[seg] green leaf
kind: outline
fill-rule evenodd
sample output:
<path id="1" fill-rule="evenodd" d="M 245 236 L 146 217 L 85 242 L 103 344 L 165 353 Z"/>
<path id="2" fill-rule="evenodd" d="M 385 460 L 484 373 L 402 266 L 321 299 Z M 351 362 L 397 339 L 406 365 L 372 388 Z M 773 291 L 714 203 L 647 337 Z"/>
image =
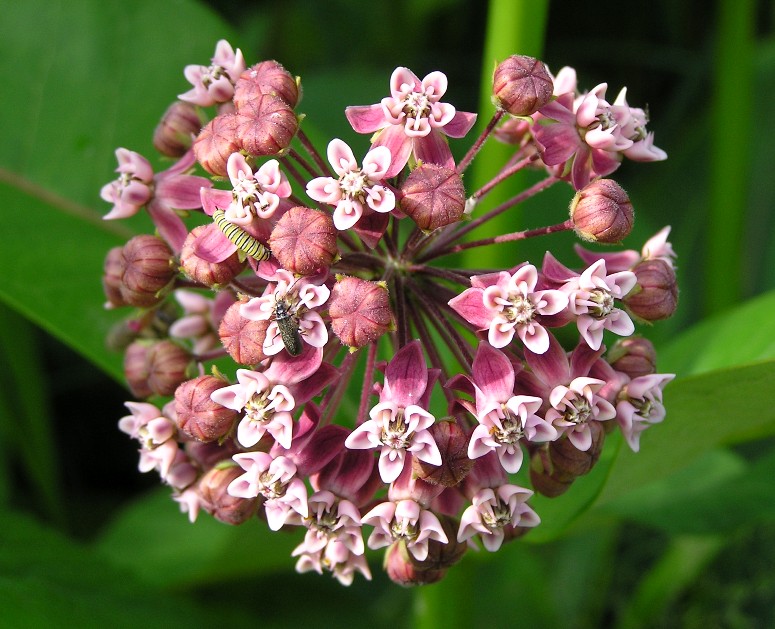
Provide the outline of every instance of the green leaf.
<path id="1" fill-rule="evenodd" d="M 168 490 L 160 490 L 128 506 L 105 531 L 98 543 L 98 548 L 117 564 L 130 569 L 146 582 L 163 587 L 178 587 L 210 583 L 250 575 L 262 575 L 291 572 L 296 561 L 290 556 L 293 548 L 301 542 L 300 530 L 294 534 L 270 531 L 265 523 L 255 519 L 237 527 L 222 524 L 203 512 L 193 525 L 172 500 Z"/>
<path id="2" fill-rule="evenodd" d="M 109 248 L 124 243 L 140 225 L 150 225 L 144 216 L 120 224 L 104 223 L 100 218 L 110 207 L 99 198 L 100 187 L 115 177 L 115 148 L 122 146 L 153 156 L 151 134 L 163 111 L 188 85 L 181 72 L 187 63 L 207 63 L 219 38 L 231 35 L 221 22 L 199 4 L 185 0 L 173 4 L 142 0 L 130 3 L 107 3 L 94 0 L 12 3 L 3 9 L 4 36 L 0 39 L 0 77 L 6 98 L 0 99 L 0 115 L 4 122 L 4 141 L 0 146 L 0 220 L 3 225 L 3 245 L 0 249 L 0 299 L 116 376 L 120 375 L 119 357 L 106 351 L 103 340 L 111 324 L 123 315 L 103 312 L 100 282 L 102 263 Z M 159 163 L 154 166 L 160 170 L 168 165 Z"/>

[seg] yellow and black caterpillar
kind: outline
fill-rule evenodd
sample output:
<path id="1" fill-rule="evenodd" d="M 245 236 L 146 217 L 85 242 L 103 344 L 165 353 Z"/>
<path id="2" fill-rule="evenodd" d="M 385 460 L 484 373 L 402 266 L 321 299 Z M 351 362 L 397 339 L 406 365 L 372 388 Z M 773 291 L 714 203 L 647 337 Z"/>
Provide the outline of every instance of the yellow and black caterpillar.
<path id="1" fill-rule="evenodd" d="M 225 212 L 221 209 L 217 209 L 213 212 L 212 216 L 215 223 L 227 238 L 231 242 L 241 251 L 247 255 L 259 261 L 269 260 L 272 252 L 264 245 L 239 226 L 229 221 L 225 216 Z"/>

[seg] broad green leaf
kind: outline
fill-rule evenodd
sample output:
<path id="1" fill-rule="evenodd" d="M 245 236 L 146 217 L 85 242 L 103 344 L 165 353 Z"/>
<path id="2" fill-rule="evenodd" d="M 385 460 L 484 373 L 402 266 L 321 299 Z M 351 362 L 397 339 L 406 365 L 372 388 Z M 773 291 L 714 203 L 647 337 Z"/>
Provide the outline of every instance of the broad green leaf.
<path id="1" fill-rule="evenodd" d="M 265 523 L 255 519 L 237 527 L 222 524 L 203 512 L 193 525 L 172 500 L 168 490 L 160 490 L 128 506 L 105 531 L 97 547 L 117 564 L 130 568 L 146 582 L 165 587 L 178 587 L 215 582 L 247 575 L 257 576 L 275 573 L 291 573 L 295 562 L 290 552 L 302 541 L 298 533 L 271 532 Z"/>
<path id="2" fill-rule="evenodd" d="M 152 157 L 151 134 L 163 111 L 188 85 L 181 73 L 187 63 L 208 63 L 218 39 L 231 36 L 227 28 L 199 4 L 185 0 L 173 4 L 142 0 L 130 3 L 107 3 L 94 0 L 11 3 L 3 7 L 3 36 L 0 40 L 0 77 L 6 97 L 0 100 L 0 116 L 4 121 L 4 141 L 0 145 L 0 220 L 4 226 L 0 254 L 0 299 L 116 376 L 120 358 L 106 351 L 103 340 L 109 327 L 121 315 L 103 312 L 100 282 L 102 263 L 109 248 L 124 243 L 141 224 L 147 232 L 148 220 L 140 217 L 120 224 L 104 224 L 100 217 L 110 208 L 99 197 L 100 187 L 115 177 L 115 148 L 123 146 Z M 169 165 L 155 162 L 159 171 Z"/>
<path id="3" fill-rule="evenodd" d="M 117 567 L 107 558 L 84 544 L 72 541 L 29 518 L 12 512 L 0 511 L 0 528 L 3 532 L 3 542 L 0 546 L 0 598 L 3 602 L 2 625 L 9 627 L 118 627 L 130 629 L 145 626 L 152 627 L 189 628 L 222 625 L 245 626 L 252 620 L 249 614 L 231 606 L 227 608 L 216 605 L 209 609 L 191 599 L 161 591 L 140 581 L 126 569 Z"/>
<path id="4" fill-rule="evenodd" d="M 718 370 L 674 381 L 667 386 L 664 395 L 667 416 L 663 423 L 648 430 L 642 435 L 640 452 L 634 453 L 624 447 L 612 467 L 609 480 L 599 500 L 600 504 L 626 494 L 636 488 L 666 477 L 690 463 L 705 452 L 724 444 L 735 443 L 775 433 L 775 409 L 771 403 L 770 395 L 775 375 L 775 361 L 771 361 Z"/>

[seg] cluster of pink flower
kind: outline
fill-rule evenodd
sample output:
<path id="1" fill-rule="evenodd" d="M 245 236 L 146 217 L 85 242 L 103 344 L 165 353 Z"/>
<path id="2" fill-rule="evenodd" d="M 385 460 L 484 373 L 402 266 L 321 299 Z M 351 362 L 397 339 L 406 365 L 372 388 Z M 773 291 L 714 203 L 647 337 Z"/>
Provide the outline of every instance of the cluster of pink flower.
<path id="1" fill-rule="evenodd" d="M 665 159 L 646 131 L 644 110 L 628 107 L 623 91 L 612 105 L 604 100 L 605 85 L 577 95 L 575 73 L 566 67 L 554 78 L 539 60 L 515 55 L 498 66 L 494 76 L 495 115 L 463 159 L 456 164 L 446 139 L 466 136 L 477 117 L 441 101 L 448 84 L 440 71 L 420 79 L 406 68 L 397 68 L 390 78 L 390 96 L 371 106 L 346 108 L 346 116 L 355 131 L 374 135 L 360 167 L 350 147 L 338 138 L 328 143 L 326 164 L 299 126 L 300 81 L 272 60 L 247 68 L 240 52 L 221 40 L 209 67 L 189 65 L 184 74 L 194 87 L 169 108 L 153 135 L 155 148 L 178 163 L 156 175 L 145 157 L 118 148 L 118 179 L 102 188 L 102 198 L 114 205 L 106 219 L 124 218 L 147 208 L 159 236 L 141 235 L 108 253 L 103 280 L 109 307 L 134 306 L 140 310 L 127 323 L 125 373 L 133 395 L 166 405 L 131 401 L 119 428 L 140 442 L 140 471 L 156 469 L 193 522 L 200 509 L 231 525 L 259 516 L 273 529 L 305 526 L 307 535 L 295 551 L 297 571 L 328 571 L 348 585 L 357 571 L 370 578 L 364 549 L 388 547 L 385 566 L 392 580 L 405 584 L 435 582 L 478 540 L 490 552 L 537 525 L 540 519 L 527 502 L 534 491 L 557 497 L 597 462 L 606 435 L 618 425 L 631 449 L 638 450 L 641 431 L 663 419 L 662 388 L 673 376 L 656 374 L 654 347 L 643 337 L 620 339 L 606 352 L 604 334 L 632 336 L 636 321 L 654 321 L 672 315 L 678 294 L 667 227 L 641 249 L 602 254 L 576 247 L 584 267 L 572 270 L 547 253 L 540 268 L 526 262 L 505 268 L 470 271 L 434 265 L 439 258 L 458 251 L 571 229 L 586 241 L 618 243 L 630 232 L 634 213 L 626 193 L 608 176 L 625 157 L 642 161 Z M 472 241 L 463 238 L 477 227 L 559 180 L 576 188 L 569 219 L 560 224 Z M 514 156 L 487 186 L 467 196 L 460 177 L 485 140 L 491 135 L 516 145 Z M 523 167 L 544 172 L 545 178 L 514 198 L 475 218 L 469 216 L 489 190 Z M 550 330 L 573 323 L 578 328 L 578 345 L 567 353 Z M 434 417 L 431 395 L 437 383 L 447 402 L 444 418 Z M 527 453 L 532 490 L 513 484 Z M 190 174 L 197 164 L 214 179 Z M 357 392 L 358 405 L 341 405 Z M 235 370 L 235 383 L 221 372 Z M 231 190 L 216 187 L 228 178 Z M 364 525 L 372 528 L 364 545 Z"/>

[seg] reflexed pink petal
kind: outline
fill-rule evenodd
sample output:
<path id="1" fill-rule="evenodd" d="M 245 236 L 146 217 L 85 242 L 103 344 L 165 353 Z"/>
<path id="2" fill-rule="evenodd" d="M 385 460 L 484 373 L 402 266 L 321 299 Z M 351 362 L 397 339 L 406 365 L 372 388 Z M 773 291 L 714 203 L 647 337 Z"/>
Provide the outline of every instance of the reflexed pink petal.
<path id="1" fill-rule="evenodd" d="M 235 245 L 229 241 L 215 223 L 205 226 L 205 228 L 194 241 L 194 253 L 199 257 L 209 262 L 214 263 L 221 262 L 233 254 L 237 249 Z"/>
<path id="2" fill-rule="evenodd" d="M 443 133 L 450 137 L 457 138 L 461 138 L 465 136 L 475 123 L 477 118 L 477 114 L 466 112 L 456 111 L 454 117 L 441 129 Z"/>
<path id="3" fill-rule="evenodd" d="M 208 216 L 212 216 L 213 212 L 219 208 L 224 210 L 230 206 L 232 201 L 232 193 L 229 191 L 202 187 L 200 191 L 201 206 Z"/>
<path id="4" fill-rule="evenodd" d="M 188 235 L 188 230 L 180 217 L 172 210 L 165 207 L 155 199 L 147 206 L 148 212 L 160 234 L 168 243 L 176 254 L 179 254 Z"/>
<path id="5" fill-rule="evenodd" d="M 550 333 L 549 337 L 550 341 L 549 349 L 544 354 L 537 354 L 528 350 L 525 351 L 525 358 L 535 375 L 543 381 L 547 386 L 552 387 L 570 380 L 569 365 L 568 360 L 564 350 L 557 340 Z"/>
<path id="6" fill-rule="evenodd" d="M 405 134 L 403 128 L 399 126 L 391 126 L 381 131 L 372 146 L 383 146 L 390 150 L 392 159 L 390 167 L 384 176 L 387 179 L 393 177 L 399 173 L 407 163 L 412 150 L 412 139 Z"/>
<path id="7" fill-rule="evenodd" d="M 493 317 L 491 311 L 486 308 L 483 303 L 483 289 L 479 288 L 470 288 L 448 302 L 449 306 L 462 317 L 477 328 L 483 330 L 489 327 Z"/>
<path id="8" fill-rule="evenodd" d="M 417 160 L 426 163 L 430 163 L 446 167 L 446 168 L 455 169 L 455 162 L 446 139 L 442 134 L 437 131 L 432 131 L 424 137 L 415 137 L 413 140 L 414 153 Z"/>
<path id="9" fill-rule="evenodd" d="M 387 125 L 381 104 L 376 104 L 369 106 L 350 106 L 345 109 L 345 114 L 353 129 L 356 133 L 367 134 L 372 133 Z"/>
<path id="10" fill-rule="evenodd" d="M 495 401 L 505 401 L 513 395 L 514 389 L 514 370 L 508 358 L 502 353 L 482 342 L 478 347 L 472 366 L 472 375 L 477 387 L 486 398 Z M 477 393 L 477 406 L 479 406 L 479 397 Z"/>
<path id="11" fill-rule="evenodd" d="M 590 251 L 578 244 L 574 244 L 574 249 L 576 253 L 582 260 L 585 264 L 590 265 L 600 259 L 605 260 L 606 268 L 611 272 L 627 270 L 633 267 L 641 258 L 637 251 L 633 250 L 627 250 L 618 252 L 610 253 Z"/>
<path id="12" fill-rule="evenodd" d="M 417 403 L 426 388 L 428 380 L 428 370 L 419 341 L 412 341 L 400 349 L 388 365 L 385 372 L 385 386 L 381 400 L 389 399 L 399 406 L 406 407 Z"/>

